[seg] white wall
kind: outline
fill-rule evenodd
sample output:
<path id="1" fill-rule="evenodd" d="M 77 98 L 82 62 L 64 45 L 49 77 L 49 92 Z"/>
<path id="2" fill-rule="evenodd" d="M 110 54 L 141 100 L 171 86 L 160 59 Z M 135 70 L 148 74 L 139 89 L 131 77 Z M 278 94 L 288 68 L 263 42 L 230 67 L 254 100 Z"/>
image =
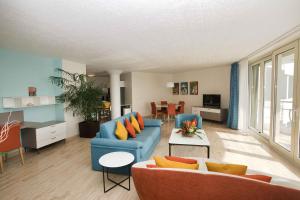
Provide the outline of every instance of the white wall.
<path id="1" fill-rule="evenodd" d="M 189 71 L 182 73 L 177 73 L 173 74 L 173 82 L 183 82 L 198 81 L 198 95 L 172 95 L 172 101 L 176 102 L 181 101 L 185 101 L 185 113 L 191 113 L 191 106 L 202 106 L 202 102 L 203 94 L 221 94 L 221 108 L 229 108 L 230 84 L 230 66 L 229 66 L 214 67 L 210 68 L 206 68 L 195 71 Z"/>
<path id="2" fill-rule="evenodd" d="M 137 111 L 141 113 L 141 115 L 147 116 L 151 114 L 151 109 L 150 102 L 155 101 L 153 102 L 158 102 L 162 100 L 168 100 L 172 98 L 171 93 L 171 88 L 167 88 L 166 85 L 167 82 L 172 80 L 172 75 L 168 74 L 151 73 L 141 72 L 132 72 L 132 103 L 133 111 Z"/>
<path id="3" fill-rule="evenodd" d="M 77 116 L 73 116 L 73 114 L 71 111 L 67 112 L 65 110 L 64 115 L 64 117 L 67 124 L 67 137 L 70 137 L 75 135 L 79 135 L 79 128 L 78 123 L 84 120 L 82 118 Z M 80 63 L 74 62 L 67 60 L 63 60 L 62 63 L 62 69 L 63 69 L 69 72 L 73 73 L 86 74 L 86 64 L 82 64 Z M 66 108 L 66 105 L 65 106 Z"/>
<path id="4" fill-rule="evenodd" d="M 195 71 L 191 71 L 180 73 L 167 74 L 140 72 L 131 72 L 132 86 L 132 101 L 133 111 L 137 111 L 144 115 L 150 115 L 151 111 L 150 102 L 159 102 L 162 100 L 166 100 L 169 102 L 177 103 L 180 101 L 185 101 L 186 104 L 185 109 L 185 113 L 191 113 L 191 106 L 202 106 L 202 94 L 221 94 L 221 108 L 228 108 L 229 104 L 230 88 L 230 65 L 227 66 L 216 67 L 210 68 L 206 68 Z M 166 87 L 166 83 L 170 81 L 178 82 L 191 81 L 198 81 L 198 95 L 172 95 L 172 89 Z"/>

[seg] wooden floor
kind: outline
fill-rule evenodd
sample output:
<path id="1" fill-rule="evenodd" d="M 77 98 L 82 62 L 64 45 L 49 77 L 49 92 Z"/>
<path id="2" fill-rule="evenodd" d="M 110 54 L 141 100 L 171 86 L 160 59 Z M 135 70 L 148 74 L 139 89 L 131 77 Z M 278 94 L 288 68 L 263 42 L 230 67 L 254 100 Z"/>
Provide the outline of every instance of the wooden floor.
<path id="1" fill-rule="evenodd" d="M 66 141 L 66 143 L 61 142 L 48 147 L 44 149 L 38 154 L 33 152 L 25 153 L 25 165 L 22 167 L 18 157 L 9 158 L 5 165 L 5 172 L 0 175 L 0 200 L 31 200 L 40 199 L 45 200 L 68 199 L 72 200 L 79 199 L 138 199 L 133 183 L 130 192 L 118 187 L 104 194 L 103 189 L 101 173 L 91 170 L 89 139 L 74 137 Z M 245 164 L 251 169 L 266 174 L 273 176 L 284 177 L 291 180 L 300 181 L 300 170 L 286 161 L 273 151 L 269 149 L 267 145 L 261 143 L 252 136 L 247 134 L 225 128 L 223 125 L 208 122 L 204 122 L 204 128 L 209 138 L 211 145 L 211 158 L 221 161 Z M 168 155 L 168 140 L 171 130 L 174 126 L 174 122 L 164 123 L 162 130 L 162 138 L 155 150 L 154 155 Z M 177 146 L 172 148 L 172 154 L 180 156 L 206 156 L 206 148 Z"/>

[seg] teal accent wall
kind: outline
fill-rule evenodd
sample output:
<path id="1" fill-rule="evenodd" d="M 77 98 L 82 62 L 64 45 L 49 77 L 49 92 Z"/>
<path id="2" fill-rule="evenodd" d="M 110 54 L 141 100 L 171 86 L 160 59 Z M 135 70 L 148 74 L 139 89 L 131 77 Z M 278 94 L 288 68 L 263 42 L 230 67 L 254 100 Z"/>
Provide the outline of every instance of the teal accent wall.
<path id="1" fill-rule="evenodd" d="M 53 120 L 64 120 L 64 115 L 63 104 L 51 105 L 17 109 L 3 109 L 2 97 L 28 96 L 28 87 L 32 86 L 37 88 L 37 96 L 56 96 L 62 93 L 62 89 L 55 86 L 49 81 L 49 76 L 54 75 L 55 73 L 55 68 L 62 68 L 62 60 L 58 58 L 51 58 L 14 51 L 0 48 L 0 113 L 18 110 L 24 110 L 24 119 L 27 121 L 34 121 L 41 122 Z"/>

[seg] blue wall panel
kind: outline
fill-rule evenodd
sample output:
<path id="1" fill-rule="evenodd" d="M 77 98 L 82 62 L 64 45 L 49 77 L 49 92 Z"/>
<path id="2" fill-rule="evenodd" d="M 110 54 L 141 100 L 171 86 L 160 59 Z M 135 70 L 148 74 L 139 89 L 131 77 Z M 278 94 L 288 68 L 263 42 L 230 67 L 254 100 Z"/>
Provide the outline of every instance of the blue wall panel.
<path id="1" fill-rule="evenodd" d="M 0 113 L 12 111 L 12 109 L 4 109 L 2 103 L 2 97 L 28 96 L 28 87 L 32 86 L 37 88 L 37 96 L 56 96 L 62 93 L 62 89 L 55 86 L 49 81 L 49 76 L 55 74 L 55 68 L 62 68 L 62 60 L 58 58 L 51 58 L 18 52 L 4 49 L 0 49 Z M 24 110 L 24 117 L 26 121 L 35 121 L 40 122 L 52 120 L 63 120 L 64 116 L 63 107 L 62 103 L 61 104 L 53 105 L 34 107 L 21 109 L 13 109 L 14 110 Z"/>

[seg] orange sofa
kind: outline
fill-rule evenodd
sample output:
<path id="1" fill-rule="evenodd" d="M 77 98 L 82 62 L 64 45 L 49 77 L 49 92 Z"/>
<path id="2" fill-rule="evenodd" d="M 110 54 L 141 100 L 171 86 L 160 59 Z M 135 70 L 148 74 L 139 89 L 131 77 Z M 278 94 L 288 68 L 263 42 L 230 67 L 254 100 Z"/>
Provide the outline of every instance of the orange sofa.
<path id="1" fill-rule="evenodd" d="M 132 175 L 137 193 L 141 200 L 181 200 L 185 199 L 192 200 L 263 200 L 300 200 L 300 190 L 290 188 L 273 184 L 237 176 L 205 171 L 205 170 L 166 169 L 158 168 L 147 168 L 145 164 L 153 164 L 146 161 L 147 162 L 137 163 L 132 167 Z"/>

